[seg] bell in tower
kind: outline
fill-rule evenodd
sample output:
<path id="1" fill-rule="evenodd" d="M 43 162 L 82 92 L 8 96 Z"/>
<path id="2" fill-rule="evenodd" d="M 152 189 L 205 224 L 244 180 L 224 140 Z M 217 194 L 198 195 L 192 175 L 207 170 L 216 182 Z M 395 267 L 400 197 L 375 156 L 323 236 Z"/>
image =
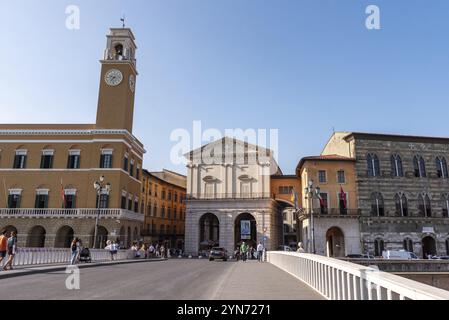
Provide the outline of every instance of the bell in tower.
<path id="1" fill-rule="evenodd" d="M 137 48 L 135 44 L 135 39 L 131 29 L 127 28 L 111 28 L 110 33 L 107 37 L 107 47 L 106 47 L 104 60 L 115 60 L 122 61 L 122 60 L 131 61 L 135 65 L 135 52 Z"/>
<path id="2" fill-rule="evenodd" d="M 137 48 L 135 42 L 135 38 L 130 28 L 111 28 L 107 38 L 107 42 L 103 60 L 100 61 L 102 66 L 101 71 L 99 95 L 97 114 L 96 127 L 100 129 L 125 129 L 131 133 L 133 124 L 134 99 L 136 79 L 137 75 L 135 53 Z"/>

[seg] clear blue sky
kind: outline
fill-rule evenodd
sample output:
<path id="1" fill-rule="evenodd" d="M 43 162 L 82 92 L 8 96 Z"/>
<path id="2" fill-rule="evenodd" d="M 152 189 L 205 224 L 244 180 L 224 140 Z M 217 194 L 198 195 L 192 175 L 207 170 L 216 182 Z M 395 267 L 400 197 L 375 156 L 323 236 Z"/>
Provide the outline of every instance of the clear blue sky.
<path id="1" fill-rule="evenodd" d="M 174 143 L 169 140 L 170 132 L 177 127 L 191 130 L 193 120 L 201 120 L 204 128 L 253 128 L 280 129 L 279 161 L 284 173 L 292 173 L 301 156 L 318 155 L 333 130 L 380 132 L 422 135 L 448 136 L 449 76 L 449 0 L 420 1 L 406 0 L 385 1 L 251 0 L 162 0 L 106 1 L 2 0 L 0 4 L 0 28 L 1 32 L 0 123 L 94 123 L 95 119 L 101 58 L 106 42 L 105 36 L 111 26 L 120 27 L 119 17 L 124 13 L 137 38 L 138 72 L 134 133 L 148 148 L 144 166 L 151 171 L 166 168 L 185 172 L 185 167 L 172 165 L 169 156 Z M 65 7 L 71 4 L 79 5 L 81 12 L 81 29 L 72 32 L 65 27 Z M 381 30 L 366 30 L 365 25 L 365 7 L 370 4 L 378 5 L 381 11 Z"/>

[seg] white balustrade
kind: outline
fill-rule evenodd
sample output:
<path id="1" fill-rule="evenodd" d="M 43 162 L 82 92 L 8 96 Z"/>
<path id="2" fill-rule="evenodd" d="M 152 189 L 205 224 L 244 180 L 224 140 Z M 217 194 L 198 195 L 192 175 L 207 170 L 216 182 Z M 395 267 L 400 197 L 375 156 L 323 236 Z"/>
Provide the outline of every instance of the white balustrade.
<path id="1" fill-rule="evenodd" d="M 376 269 L 332 258 L 316 255 L 303 253 L 281 252 L 271 251 L 266 253 L 268 262 L 289 273 L 307 284 L 328 299 L 333 300 L 449 300 L 449 291 L 444 290 L 424 284 Z"/>
<path id="2" fill-rule="evenodd" d="M 6 209 L 0 209 L 0 218 L 32 217 L 37 218 L 44 218 L 48 217 L 55 218 L 96 218 L 98 214 L 101 219 L 116 219 L 133 220 L 143 222 L 145 218 L 143 214 L 123 209 L 97 209 L 93 208 L 83 209 L 35 209 Z"/>
<path id="3" fill-rule="evenodd" d="M 15 256 L 13 266 L 20 266 L 41 265 L 50 264 L 69 263 L 71 259 L 71 249 L 45 248 L 19 248 Z M 111 261 L 111 256 L 109 250 L 99 249 L 90 249 L 90 251 L 92 262 Z M 114 254 L 114 260 L 126 260 L 135 258 L 131 250 L 119 250 L 115 256 Z"/>

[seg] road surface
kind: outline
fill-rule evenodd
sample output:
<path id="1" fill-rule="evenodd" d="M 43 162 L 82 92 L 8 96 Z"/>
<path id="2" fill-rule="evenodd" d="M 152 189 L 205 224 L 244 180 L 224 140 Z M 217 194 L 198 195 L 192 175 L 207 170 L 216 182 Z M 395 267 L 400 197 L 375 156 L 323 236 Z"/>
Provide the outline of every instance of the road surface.
<path id="1" fill-rule="evenodd" d="M 173 259 L 166 261 L 158 261 L 120 265 L 114 265 L 80 269 L 80 290 L 68 290 L 65 285 L 68 275 L 63 271 L 58 271 L 14 277 L 0 280 L 0 300 L 17 299 L 48 299 L 52 300 L 67 299 L 114 299 L 189 300 L 250 300 L 254 299 L 269 300 L 308 300 L 323 299 L 318 293 L 297 279 L 268 263 L 260 263 L 256 261 L 240 262 L 230 261 L 226 262 L 218 261 L 209 262 L 203 259 Z"/>

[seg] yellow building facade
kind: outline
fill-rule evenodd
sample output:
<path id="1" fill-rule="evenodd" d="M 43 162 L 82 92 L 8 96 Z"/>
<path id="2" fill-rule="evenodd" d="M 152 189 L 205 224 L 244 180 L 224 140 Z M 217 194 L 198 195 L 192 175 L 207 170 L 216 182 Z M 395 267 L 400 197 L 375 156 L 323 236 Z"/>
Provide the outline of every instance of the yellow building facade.
<path id="1" fill-rule="evenodd" d="M 143 223 L 143 216 L 140 204 L 142 181 L 142 166 L 145 150 L 143 145 L 132 133 L 135 87 L 137 73 L 135 55 L 136 46 L 134 36 L 130 28 L 110 29 L 104 57 L 101 61 L 100 83 L 96 124 L 0 124 L 0 229 L 17 230 L 20 246 L 41 247 L 67 247 L 74 236 L 81 237 L 84 245 L 100 247 L 109 239 L 118 240 L 125 248 L 134 240 L 138 240 Z M 96 217 L 99 217 L 96 242 L 94 240 Z M 95 181 L 100 182 L 100 188 L 94 189 Z"/>
<path id="2" fill-rule="evenodd" d="M 355 171 L 355 158 L 336 155 L 321 155 L 302 158 L 297 167 L 297 175 L 300 179 L 302 192 L 301 196 L 302 208 L 299 216 L 301 233 L 300 239 L 307 251 L 328 256 L 341 257 L 351 253 L 359 253 L 360 239 L 358 221 L 360 215 L 357 206 L 357 183 Z"/>
<path id="3" fill-rule="evenodd" d="M 142 197 L 144 210 L 142 211 L 145 215 L 145 219 L 144 228 L 142 234 L 146 243 L 151 244 L 163 244 L 170 248 L 183 250 L 184 246 L 185 224 L 186 205 L 185 201 L 186 197 L 186 186 L 187 180 L 186 176 L 166 170 L 159 172 L 150 172 L 143 169 L 143 178 Z"/>

